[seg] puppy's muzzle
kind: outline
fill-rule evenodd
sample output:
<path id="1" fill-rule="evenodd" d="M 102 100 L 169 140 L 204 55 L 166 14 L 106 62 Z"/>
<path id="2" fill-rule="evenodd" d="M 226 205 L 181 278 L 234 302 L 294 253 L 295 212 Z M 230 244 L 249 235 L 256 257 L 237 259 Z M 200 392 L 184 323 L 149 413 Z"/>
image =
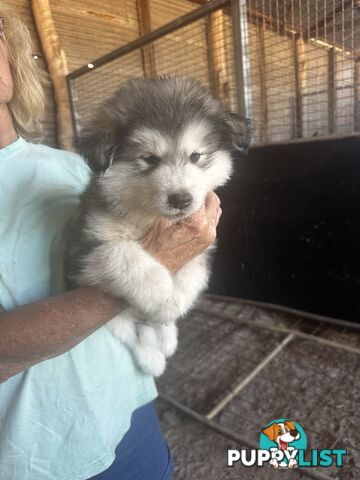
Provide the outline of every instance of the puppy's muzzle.
<path id="1" fill-rule="evenodd" d="M 189 192 L 185 191 L 181 191 L 174 194 L 169 195 L 168 198 L 168 204 L 172 207 L 180 210 L 184 209 L 190 205 L 193 199 Z"/>

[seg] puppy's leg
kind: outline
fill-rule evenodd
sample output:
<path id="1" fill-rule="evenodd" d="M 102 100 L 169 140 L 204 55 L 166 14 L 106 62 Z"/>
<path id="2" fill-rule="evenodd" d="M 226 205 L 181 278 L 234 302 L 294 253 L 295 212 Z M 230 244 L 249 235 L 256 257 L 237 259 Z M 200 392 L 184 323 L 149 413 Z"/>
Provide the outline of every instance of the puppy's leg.
<path id="1" fill-rule="evenodd" d="M 106 325 L 107 327 L 116 338 L 120 340 L 126 345 L 131 348 L 134 346 L 137 341 L 136 322 L 132 309 L 128 308 L 115 317 L 108 321 Z"/>
<path id="2" fill-rule="evenodd" d="M 209 254 L 205 252 L 196 257 L 177 272 L 174 279 L 175 291 L 177 295 L 182 296 L 183 302 L 189 305 L 188 309 L 194 302 L 200 293 L 207 288 L 210 273 L 209 260 Z"/>
<path id="3" fill-rule="evenodd" d="M 79 284 L 97 286 L 112 295 L 126 299 L 132 307 L 148 319 L 153 319 L 157 322 L 162 321 L 162 317 L 154 315 L 165 302 L 170 308 L 174 301 L 174 283 L 170 272 L 143 249 L 139 243 L 132 241 L 121 241 L 114 243 L 105 243 L 97 247 L 84 259 L 83 267 L 76 280 Z"/>
<path id="4" fill-rule="evenodd" d="M 189 310 L 201 291 L 206 288 L 209 276 L 209 271 L 207 254 L 205 253 L 195 258 L 175 274 L 174 279 L 174 285 L 173 302 L 170 304 L 163 304 L 157 313 L 160 322 L 155 326 L 158 339 L 158 343 L 160 350 L 166 357 L 170 357 L 175 353 L 178 342 L 178 333 L 175 320 L 183 315 Z"/>
<path id="5" fill-rule="evenodd" d="M 162 302 L 159 309 L 156 313 L 157 322 L 167 324 L 186 314 L 198 296 L 207 286 L 209 275 L 208 254 L 205 252 L 192 260 L 181 269 L 174 275 L 174 288 L 171 302 L 165 301 Z"/>
<path id="6" fill-rule="evenodd" d="M 158 376 L 162 374 L 165 368 L 166 361 L 165 358 L 165 352 L 162 351 L 156 326 L 146 325 L 139 323 L 135 313 L 130 307 L 109 321 L 106 325 L 113 335 L 127 346 L 131 350 L 137 364 L 144 372 L 154 376 Z"/>
<path id="7" fill-rule="evenodd" d="M 175 352 L 177 348 L 178 342 L 178 331 L 175 322 L 169 322 L 171 323 L 156 326 L 156 333 L 158 341 L 159 350 L 163 353 L 166 358 L 172 356 Z"/>
<path id="8" fill-rule="evenodd" d="M 159 348 L 157 328 L 149 325 L 138 324 L 136 325 L 137 333 L 137 341 L 133 348 L 133 353 L 138 364 L 144 372 L 156 377 L 160 376 L 164 372 L 166 364 L 165 355 Z"/>

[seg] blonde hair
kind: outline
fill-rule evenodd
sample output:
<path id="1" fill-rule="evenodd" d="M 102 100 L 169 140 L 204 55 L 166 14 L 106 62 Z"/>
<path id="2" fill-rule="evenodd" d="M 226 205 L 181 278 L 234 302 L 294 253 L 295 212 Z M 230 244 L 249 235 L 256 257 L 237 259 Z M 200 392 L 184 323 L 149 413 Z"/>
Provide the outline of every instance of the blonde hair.
<path id="1" fill-rule="evenodd" d="M 5 33 L 2 39 L 4 41 L 14 85 L 13 93 L 13 97 L 9 104 L 9 108 L 12 115 L 17 132 L 21 135 L 28 139 L 38 139 L 42 133 L 41 121 L 43 118 L 45 110 L 45 96 L 43 87 L 46 82 L 45 74 L 37 64 L 32 55 L 32 43 L 29 31 L 12 6 L 0 0 L 0 16 L 4 17 L 5 21 Z"/>

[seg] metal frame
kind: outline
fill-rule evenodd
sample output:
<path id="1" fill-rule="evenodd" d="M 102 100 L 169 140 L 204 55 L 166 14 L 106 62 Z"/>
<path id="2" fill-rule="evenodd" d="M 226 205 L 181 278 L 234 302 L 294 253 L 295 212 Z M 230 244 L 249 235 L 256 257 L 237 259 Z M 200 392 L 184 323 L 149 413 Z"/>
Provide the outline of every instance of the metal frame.
<path id="1" fill-rule="evenodd" d="M 347 333 L 359 331 L 360 326 L 346 321 L 313 314 L 290 308 L 267 303 L 240 299 L 223 295 L 207 294 L 204 299 L 206 301 L 205 305 L 200 304 L 195 306 L 194 312 L 220 319 L 226 322 L 231 322 L 239 326 L 247 326 L 256 331 L 278 332 L 284 335 L 278 341 L 277 347 L 261 358 L 249 372 L 246 376 L 240 376 L 239 383 L 229 384 L 222 398 L 216 398 L 216 403 L 208 413 L 200 413 L 193 407 L 186 405 L 184 401 L 168 393 L 164 384 L 159 384 L 159 396 L 161 400 L 212 431 L 217 433 L 243 447 L 258 448 L 253 440 L 249 438 L 247 433 L 233 431 L 229 426 L 224 426 L 220 420 L 220 415 L 229 404 L 242 393 L 244 388 L 254 382 L 259 374 L 279 355 L 297 339 L 301 339 L 317 343 L 319 347 L 324 346 L 360 356 L 360 350 L 359 346 L 328 339 L 317 334 L 319 327 L 326 325 L 339 327 L 339 332 Z M 294 470 L 289 470 L 288 475 L 295 480 L 300 472 L 304 478 L 310 478 L 314 480 L 332 480 L 326 473 L 319 472 L 315 469 L 301 467 Z M 279 314 L 280 318 L 284 314 L 290 321 L 290 325 L 274 324 L 256 317 L 262 311 Z M 239 305 L 239 309 L 226 313 L 226 308 L 222 310 L 212 309 L 213 303 L 221 302 L 233 306 Z M 314 330 L 307 333 L 300 328 L 303 320 L 313 321 Z M 240 311 L 246 312 L 248 306 L 254 308 L 238 318 Z"/>
<path id="2" fill-rule="evenodd" d="M 233 36 L 235 60 L 235 74 L 237 98 L 238 112 L 244 116 L 248 116 L 245 94 L 245 71 L 243 61 L 243 39 L 242 24 L 244 17 L 246 14 L 246 0 L 231 0 L 231 7 L 233 22 Z"/>
<path id="3" fill-rule="evenodd" d="M 204 416 L 198 413 L 172 397 L 160 391 L 159 396 L 160 399 L 169 405 L 180 411 L 180 412 L 193 419 L 202 425 L 232 441 L 234 441 L 241 447 L 245 446 L 251 448 L 258 448 L 258 444 L 254 442 L 247 437 L 233 432 L 227 428 L 224 427 L 215 421 Z M 288 470 L 288 474 L 295 480 L 298 476 L 299 471 L 304 477 L 314 480 L 333 480 L 333 477 L 318 472 L 313 469 L 313 470 L 302 467 Z"/>
<path id="4" fill-rule="evenodd" d="M 215 294 L 207 294 L 208 298 L 220 301 L 225 300 L 231 300 L 232 302 L 253 307 L 263 308 L 272 311 L 300 317 L 310 320 L 336 326 L 340 328 L 346 328 L 360 331 L 360 323 L 355 323 L 351 321 L 335 318 L 304 311 L 282 305 L 265 302 L 234 297 L 226 295 L 226 296 Z"/>

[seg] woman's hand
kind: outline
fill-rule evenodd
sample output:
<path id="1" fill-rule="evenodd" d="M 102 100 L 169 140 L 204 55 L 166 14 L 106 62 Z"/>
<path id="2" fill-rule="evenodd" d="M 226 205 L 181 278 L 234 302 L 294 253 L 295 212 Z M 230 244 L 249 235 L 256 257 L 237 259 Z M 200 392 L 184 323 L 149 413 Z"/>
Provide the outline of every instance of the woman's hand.
<path id="1" fill-rule="evenodd" d="M 218 197 L 214 192 L 210 192 L 207 196 L 204 204 L 199 211 L 196 212 L 191 216 L 175 223 L 165 219 L 161 219 L 152 226 L 141 242 L 144 248 L 161 263 L 171 271 L 175 273 L 191 260 L 209 247 L 216 240 L 216 230 L 222 211 L 220 207 L 220 201 Z"/>

